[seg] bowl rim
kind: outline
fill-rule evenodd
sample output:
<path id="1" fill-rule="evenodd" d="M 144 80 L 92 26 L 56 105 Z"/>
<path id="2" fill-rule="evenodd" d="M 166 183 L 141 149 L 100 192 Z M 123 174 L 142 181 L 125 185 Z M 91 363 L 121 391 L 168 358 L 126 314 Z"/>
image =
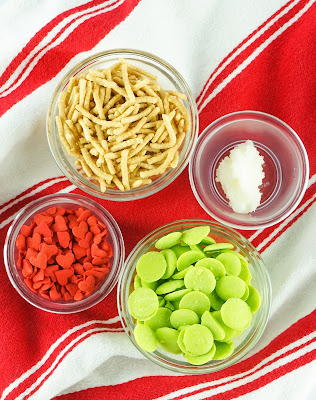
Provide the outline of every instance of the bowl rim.
<path id="1" fill-rule="evenodd" d="M 164 189 L 176 179 L 181 174 L 188 164 L 194 152 L 199 130 L 199 120 L 197 107 L 195 99 L 187 83 L 181 74 L 170 64 L 161 58 L 151 53 L 140 50 L 128 48 L 115 48 L 94 54 L 77 63 L 73 68 L 64 75 L 54 91 L 50 102 L 46 118 L 46 135 L 50 151 L 57 165 L 62 173 L 77 187 L 89 194 L 102 199 L 121 202 L 126 201 L 132 201 L 148 197 Z M 58 94 L 65 86 L 69 80 L 75 73 L 79 73 L 82 68 L 88 67 L 89 63 L 100 57 L 109 56 L 122 53 L 132 56 L 140 56 L 153 61 L 161 65 L 169 71 L 180 83 L 184 88 L 188 97 L 187 103 L 192 114 L 192 119 L 190 115 L 191 127 L 190 136 L 186 151 L 184 160 L 175 167 L 172 171 L 173 175 L 170 174 L 166 179 L 159 181 L 161 177 L 166 175 L 170 169 L 155 181 L 150 184 L 124 192 L 118 190 L 115 194 L 111 192 L 108 196 L 109 191 L 103 193 L 95 191 L 78 176 L 77 180 L 83 183 L 79 187 L 76 180 L 68 171 L 58 154 L 53 148 L 53 133 L 51 130 L 53 111 L 58 100 Z M 71 173 L 74 168 L 70 167 Z M 158 187 L 156 183 L 158 180 Z"/>
<path id="2" fill-rule="evenodd" d="M 169 370 L 179 373 L 188 374 L 206 374 L 222 370 L 236 363 L 242 358 L 246 356 L 253 347 L 257 344 L 263 333 L 268 322 L 271 310 L 272 298 L 272 287 L 270 277 L 260 254 L 252 244 L 243 235 L 232 228 L 217 221 L 202 219 L 183 219 L 168 223 L 157 228 L 150 232 L 136 244 L 129 254 L 120 273 L 117 291 L 117 307 L 122 326 L 125 332 L 135 347 L 148 359 L 158 365 Z M 141 349 L 137 344 L 133 336 L 129 334 L 129 326 L 125 321 L 126 317 L 124 315 L 122 304 L 126 294 L 123 288 L 129 278 L 130 273 L 133 268 L 133 264 L 131 265 L 131 260 L 143 254 L 143 247 L 149 239 L 153 237 L 159 232 L 169 227 L 173 226 L 175 230 L 180 229 L 177 225 L 195 223 L 206 224 L 224 231 L 225 234 L 229 233 L 243 241 L 247 247 L 247 252 L 251 251 L 254 259 L 258 259 L 259 272 L 262 273 L 263 281 L 265 288 L 266 296 L 264 300 L 266 307 L 262 312 L 264 313 L 261 318 L 261 325 L 256 327 L 252 336 L 247 345 L 234 354 L 233 363 L 231 356 L 220 365 L 209 366 L 203 369 L 195 369 L 194 366 L 189 367 L 179 366 L 175 366 L 166 362 L 160 358 L 156 358 L 151 354 Z"/>
<path id="3" fill-rule="evenodd" d="M 121 270 L 124 266 L 125 250 L 123 236 L 118 224 L 112 215 L 103 206 L 92 199 L 78 194 L 70 193 L 56 193 L 39 198 L 23 207 L 16 216 L 9 227 L 5 240 L 3 253 L 5 268 L 9 279 L 13 287 L 24 300 L 39 309 L 48 312 L 58 314 L 70 314 L 80 312 L 90 308 L 94 306 L 103 300 L 108 296 L 115 286 L 118 280 Z M 16 264 L 12 265 L 11 250 L 13 245 L 15 249 L 15 243 L 12 242 L 12 238 L 17 230 L 19 224 L 32 217 L 38 211 L 38 207 L 50 206 L 49 202 L 56 199 L 56 206 L 64 201 L 79 207 L 84 205 L 76 202 L 79 201 L 94 206 L 101 213 L 111 226 L 111 229 L 114 233 L 111 238 L 118 250 L 116 264 L 111 266 L 114 270 L 110 283 L 106 291 L 98 292 L 94 293 L 94 298 L 87 297 L 82 301 L 71 303 L 58 303 L 61 307 L 65 306 L 65 309 L 54 309 L 55 302 L 52 302 L 52 307 L 41 304 L 29 296 L 26 291 L 22 290 L 21 286 L 21 282 L 14 278 L 14 271 L 18 271 Z"/>
<path id="4" fill-rule="evenodd" d="M 222 124 L 226 119 L 239 116 L 248 115 L 254 120 L 259 116 L 273 120 L 286 129 L 293 137 L 302 156 L 303 163 L 306 169 L 305 173 L 305 177 L 302 182 L 302 189 L 292 207 L 285 213 L 269 223 L 263 223 L 259 225 L 244 225 L 227 221 L 209 210 L 200 197 L 195 185 L 195 173 L 194 168 L 197 163 L 194 160 L 193 155 L 189 164 L 189 174 L 190 186 L 197 201 L 207 214 L 218 221 L 233 228 L 243 230 L 254 230 L 263 229 L 277 224 L 287 218 L 297 207 L 304 195 L 308 186 L 309 175 L 310 171 L 308 154 L 302 141 L 296 132 L 285 122 L 279 118 L 268 113 L 254 110 L 243 110 L 226 114 L 214 121 L 205 128 L 199 136 L 196 142 L 194 152 L 195 152 L 199 145 L 206 136 L 211 136 L 216 133 L 214 129 Z M 239 119 L 235 118 L 233 122 L 237 121 Z"/>

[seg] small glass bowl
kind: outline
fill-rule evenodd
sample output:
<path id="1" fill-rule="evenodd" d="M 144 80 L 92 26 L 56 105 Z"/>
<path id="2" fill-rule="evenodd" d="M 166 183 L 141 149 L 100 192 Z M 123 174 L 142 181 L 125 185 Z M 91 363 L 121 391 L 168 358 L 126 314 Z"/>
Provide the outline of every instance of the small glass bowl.
<path id="1" fill-rule="evenodd" d="M 84 60 L 71 69 L 64 77 L 56 88 L 51 101 L 47 117 L 47 133 L 49 146 L 52 154 L 57 164 L 66 177 L 75 185 L 84 191 L 94 196 L 109 200 L 120 201 L 128 201 L 140 199 L 154 194 L 163 189 L 175 180 L 185 168 L 188 163 L 194 147 L 198 134 L 198 114 L 195 100 L 187 84 L 181 75 L 169 64 L 163 60 L 151 54 L 137 50 L 127 49 L 115 49 L 96 54 Z M 178 164 L 175 169 L 171 168 L 166 172 L 156 179 L 150 184 L 123 192 L 117 189 L 107 188 L 105 193 L 100 192 L 100 187 L 79 173 L 78 168 L 75 164 L 76 159 L 69 155 L 60 141 L 56 124 L 54 119 L 58 114 L 58 101 L 60 93 L 65 89 L 68 84 L 71 77 L 86 72 L 91 68 L 97 69 L 106 68 L 117 62 L 119 58 L 124 58 L 129 62 L 151 73 L 155 74 L 158 78 L 158 82 L 165 90 L 174 90 L 183 93 L 187 96 L 188 101 L 183 101 L 188 112 L 191 123 L 191 131 L 186 133 L 186 137 L 180 151 Z"/>
<path id="2" fill-rule="evenodd" d="M 223 223 L 238 229 L 262 229 L 275 224 L 286 218 L 297 206 L 303 197 L 308 184 L 309 170 L 308 156 L 302 142 L 296 133 L 289 126 L 279 119 L 271 115 L 254 111 L 242 111 L 223 116 L 208 126 L 199 137 L 189 168 L 190 181 L 193 192 L 200 205 L 210 216 Z M 265 163 L 263 167 L 265 177 L 261 186 L 262 198 L 259 207 L 253 212 L 249 214 L 243 214 L 235 213 L 229 205 L 220 183 L 215 180 L 217 167 L 223 158 L 227 156 L 234 147 L 247 140 L 251 140 L 264 158 Z"/>
<path id="3" fill-rule="evenodd" d="M 150 233 L 135 246 L 128 257 L 119 278 L 118 289 L 118 309 L 122 324 L 125 331 L 134 345 L 150 360 L 159 365 L 170 370 L 180 373 L 193 374 L 203 374 L 218 371 L 232 365 L 238 361 L 248 353 L 253 348 L 260 338 L 266 326 L 270 311 L 272 295 L 270 279 L 261 257 L 257 251 L 247 239 L 233 229 L 213 221 L 194 219 L 176 221 L 163 226 Z M 216 241 L 227 242 L 233 243 L 249 261 L 249 269 L 252 276 L 252 284 L 259 292 L 261 296 L 261 305 L 258 311 L 254 313 L 250 327 L 245 330 L 243 334 L 233 340 L 235 344 L 235 351 L 230 357 L 224 360 L 216 361 L 211 361 L 206 364 L 199 366 L 190 365 L 181 355 L 174 355 L 159 348 L 153 353 L 149 353 L 141 349 L 134 338 L 134 332 L 135 322 L 128 310 L 127 304 L 129 295 L 133 288 L 133 279 L 135 275 L 136 263 L 140 256 L 150 250 L 154 250 L 153 244 L 161 237 L 173 231 L 181 231 L 203 225 L 207 225 L 211 227 L 210 234 Z"/>
<path id="4" fill-rule="evenodd" d="M 8 231 L 4 247 L 4 258 L 6 270 L 9 278 L 13 286 L 22 297 L 31 304 L 45 311 L 62 314 L 79 312 L 94 306 L 106 297 L 114 287 L 116 283 L 124 261 L 125 252 L 123 238 L 119 227 L 111 214 L 94 200 L 75 194 L 54 194 L 39 199 L 31 203 L 19 212 Z M 113 250 L 113 255 L 111 259 L 111 267 L 110 271 L 103 280 L 99 282 L 96 289 L 88 296 L 79 301 L 72 300 L 68 301 L 62 300 L 54 301 L 46 299 L 40 295 L 31 291 L 25 283 L 21 270 L 17 268 L 18 250 L 16 247 L 16 240 L 21 228 L 22 224 L 29 224 L 36 214 L 44 211 L 53 206 L 69 209 L 83 207 L 91 210 L 98 220 L 105 224 L 108 231 L 107 239 L 111 245 Z"/>

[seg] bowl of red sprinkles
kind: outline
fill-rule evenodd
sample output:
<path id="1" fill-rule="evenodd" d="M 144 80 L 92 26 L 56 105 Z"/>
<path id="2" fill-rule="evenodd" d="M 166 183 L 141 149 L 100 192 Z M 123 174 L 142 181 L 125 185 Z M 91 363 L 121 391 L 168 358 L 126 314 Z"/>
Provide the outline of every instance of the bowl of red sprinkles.
<path id="1" fill-rule="evenodd" d="M 57 313 L 70 313 L 79 312 L 94 306 L 106 297 L 116 284 L 124 259 L 124 242 L 120 229 L 112 215 L 103 207 L 95 201 L 89 198 L 74 194 L 54 194 L 34 201 L 21 210 L 13 222 L 8 231 L 4 248 L 4 257 L 7 274 L 13 286 L 21 296 L 31 304 L 45 311 Z"/>

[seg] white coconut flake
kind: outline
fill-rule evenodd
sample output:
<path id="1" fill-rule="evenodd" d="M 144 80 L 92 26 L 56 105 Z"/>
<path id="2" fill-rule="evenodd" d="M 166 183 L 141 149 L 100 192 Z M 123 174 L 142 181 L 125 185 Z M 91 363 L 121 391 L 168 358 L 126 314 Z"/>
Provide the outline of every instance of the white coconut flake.
<path id="1" fill-rule="evenodd" d="M 216 181 L 220 183 L 224 191 L 234 212 L 244 214 L 252 212 L 259 206 L 262 195 L 259 188 L 262 184 L 265 175 L 263 171 L 264 158 L 261 156 L 251 140 L 247 141 L 236 146 L 230 151 L 230 155 L 224 158 L 220 163 L 216 171 Z"/>

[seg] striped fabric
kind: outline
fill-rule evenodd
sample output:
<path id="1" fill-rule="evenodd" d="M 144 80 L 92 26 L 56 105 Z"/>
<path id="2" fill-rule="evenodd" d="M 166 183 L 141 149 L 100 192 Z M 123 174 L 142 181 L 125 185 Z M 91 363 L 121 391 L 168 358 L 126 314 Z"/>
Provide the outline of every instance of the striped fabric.
<path id="1" fill-rule="evenodd" d="M 182 376 L 160 368 L 144 358 L 132 345 L 123 331 L 118 316 L 115 290 L 100 304 L 82 313 L 71 315 L 55 315 L 43 312 L 26 303 L 15 291 L 7 278 L 1 258 L 0 291 L 1 313 L 0 400 L 27 399 L 37 400 L 126 399 L 187 399 L 302 400 L 316 400 L 316 248 L 315 244 L 316 198 L 316 73 L 316 0 L 234 0 L 159 0 L 95 0 L 88 2 L 81 0 L 0 0 L 0 166 L 0 245 L 2 249 L 8 227 L 21 208 L 38 198 L 53 193 L 80 193 L 59 171 L 50 154 L 46 140 L 45 125 L 46 112 L 54 89 L 63 75 L 82 59 L 99 51 L 120 47 L 135 48 L 151 52 L 168 61 L 184 76 L 197 100 L 201 130 L 217 118 L 230 112 L 249 109 L 270 113 L 285 121 L 298 133 L 308 152 L 310 163 L 309 185 L 304 197 L 295 211 L 281 223 L 263 230 L 242 232 L 262 254 L 272 279 L 273 297 L 271 317 L 263 336 L 248 356 L 237 364 L 219 372 L 198 376 Z M 168 188 L 149 198 L 127 203 L 101 202 L 113 215 L 122 228 L 127 254 L 141 238 L 160 225 L 179 219 L 192 218 L 208 218 L 193 196 L 186 169 Z"/>

